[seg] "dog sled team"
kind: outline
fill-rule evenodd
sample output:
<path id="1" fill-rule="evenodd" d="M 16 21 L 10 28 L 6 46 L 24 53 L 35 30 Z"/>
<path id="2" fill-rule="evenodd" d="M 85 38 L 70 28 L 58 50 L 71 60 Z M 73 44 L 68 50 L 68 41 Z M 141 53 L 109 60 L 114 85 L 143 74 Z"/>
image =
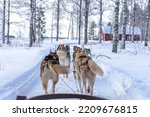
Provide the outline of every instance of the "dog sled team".
<path id="1" fill-rule="evenodd" d="M 76 80 L 77 80 L 80 93 L 83 93 L 93 95 L 93 89 L 95 81 L 96 75 L 104 76 L 103 75 L 104 73 L 101 67 L 96 64 L 89 55 L 91 54 L 91 53 L 90 49 L 86 48 L 83 47 L 85 46 L 80 47 L 74 46 L 73 49 L 72 62 L 71 61 L 70 46 L 68 45 L 60 44 L 55 52 L 51 52 L 51 50 L 49 53 L 44 59 L 41 63 L 40 70 L 40 74 L 42 86 L 45 94 L 47 94 L 49 80 L 53 81 L 52 82 L 52 86 L 51 89 L 52 89 L 51 93 L 55 93 L 56 84 L 58 83 L 60 74 L 65 74 L 64 77 L 70 73 L 72 68 L 71 69 L 70 64 L 73 63 L 73 71 L 75 79 Z"/>

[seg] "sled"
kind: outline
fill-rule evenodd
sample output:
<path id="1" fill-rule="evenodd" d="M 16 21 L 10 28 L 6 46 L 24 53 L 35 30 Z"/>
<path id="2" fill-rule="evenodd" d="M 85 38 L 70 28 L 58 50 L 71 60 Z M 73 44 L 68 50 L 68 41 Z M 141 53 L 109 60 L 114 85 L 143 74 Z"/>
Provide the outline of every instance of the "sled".
<path id="1" fill-rule="evenodd" d="M 28 98 L 25 96 L 18 96 L 17 95 L 16 100 L 44 100 L 59 99 L 71 99 L 86 100 L 106 100 L 108 99 L 96 96 L 87 95 L 79 94 L 68 94 L 61 93 L 57 94 L 54 94 L 40 95 L 29 98 Z"/>

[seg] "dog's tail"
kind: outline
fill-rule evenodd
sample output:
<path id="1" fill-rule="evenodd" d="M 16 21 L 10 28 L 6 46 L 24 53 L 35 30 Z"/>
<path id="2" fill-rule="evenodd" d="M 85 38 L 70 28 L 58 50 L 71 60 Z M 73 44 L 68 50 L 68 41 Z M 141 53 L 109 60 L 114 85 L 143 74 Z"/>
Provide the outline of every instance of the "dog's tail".
<path id="1" fill-rule="evenodd" d="M 95 74 L 97 74 L 101 76 L 103 76 L 104 72 L 101 67 L 96 64 L 91 58 L 88 62 L 89 67 L 91 71 Z"/>
<path id="2" fill-rule="evenodd" d="M 40 66 L 40 77 L 42 77 L 42 74 L 44 70 L 45 65 L 44 60 L 43 60 Z"/>
<path id="3" fill-rule="evenodd" d="M 55 71 L 59 74 L 69 74 L 70 70 L 69 67 L 57 64 L 55 65 L 53 65 Z"/>

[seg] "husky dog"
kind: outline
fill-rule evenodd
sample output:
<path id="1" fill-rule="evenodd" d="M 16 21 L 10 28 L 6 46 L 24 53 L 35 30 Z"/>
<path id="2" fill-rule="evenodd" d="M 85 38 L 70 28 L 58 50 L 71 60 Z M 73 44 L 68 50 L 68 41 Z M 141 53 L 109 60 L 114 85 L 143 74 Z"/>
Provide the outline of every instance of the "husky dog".
<path id="1" fill-rule="evenodd" d="M 76 54 L 82 51 L 82 48 L 75 46 L 73 48 L 74 52 L 73 53 L 73 65 L 74 71 L 73 72 L 75 80 L 76 79 L 77 79 L 76 69 L 75 58 Z"/>
<path id="2" fill-rule="evenodd" d="M 77 46 L 74 46 L 73 49 L 74 50 L 73 55 L 73 62 L 75 59 L 76 54 L 82 51 L 83 51 L 83 49 Z"/>
<path id="3" fill-rule="evenodd" d="M 55 93 L 55 86 L 57 83 L 59 79 L 59 74 L 68 74 L 70 70 L 69 69 L 68 67 L 60 65 L 59 62 L 59 60 L 57 54 L 55 53 L 50 52 L 44 59 L 41 64 L 40 69 L 40 75 L 43 89 L 45 93 L 46 94 L 47 94 L 48 82 L 50 79 L 52 82 L 52 93 Z"/>
<path id="4" fill-rule="evenodd" d="M 50 60 L 54 63 L 52 64 L 61 64 L 59 62 L 59 58 L 57 54 L 55 53 L 57 52 L 53 52 L 50 50 L 49 54 L 46 56 L 45 56 L 44 60 Z"/>
<path id="5" fill-rule="evenodd" d="M 67 53 L 67 60 L 69 63 L 69 68 L 70 66 L 71 59 L 70 52 L 70 46 L 68 45 L 65 46 Z"/>
<path id="6" fill-rule="evenodd" d="M 91 50 L 89 48 L 85 48 L 82 44 L 82 49 L 85 53 L 87 55 L 91 55 Z"/>
<path id="7" fill-rule="evenodd" d="M 70 50 L 69 46 L 64 47 L 66 46 L 64 44 L 60 44 L 57 49 L 57 56 L 58 54 L 60 64 L 66 66 L 70 67 Z M 66 47 L 67 47 L 67 48 L 66 49 Z"/>
<path id="8" fill-rule="evenodd" d="M 91 50 L 89 48 L 85 48 L 85 51 L 87 55 L 91 55 Z"/>
<path id="9" fill-rule="evenodd" d="M 80 51 L 82 52 L 76 52 L 75 59 L 75 69 L 79 85 L 80 92 L 83 93 L 83 88 L 84 86 L 85 93 L 90 93 L 90 95 L 93 95 L 93 89 L 95 81 L 96 75 L 104 76 L 103 75 L 104 73 L 101 67 L 96 64 L 92 59 L 92 58 L 86 55 L 84 51 Z M 81 82 L 82 80 L 82 84 Z"/>

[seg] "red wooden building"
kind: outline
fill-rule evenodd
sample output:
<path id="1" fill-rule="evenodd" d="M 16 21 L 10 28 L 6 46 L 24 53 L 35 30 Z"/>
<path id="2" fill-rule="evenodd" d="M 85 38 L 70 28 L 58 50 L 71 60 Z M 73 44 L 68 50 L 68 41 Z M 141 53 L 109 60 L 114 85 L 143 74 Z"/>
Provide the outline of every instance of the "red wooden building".
<path id="1" fill-rule="evenodd" d="M 113 30 L 111 26 L 102 26 L 102 33 L 101 31 L 102 35 L 102 40 L 106 41 L 110 41 L 113 40 Z M 138 27 L 134 27 L 134 38 L 133 36 L 134 41 L 139 41 L 141 36 L 141 32 L 139 28 Z M 129 41 L 129 39 L 132 39 L 132 26 L 131 29 L 128 25 L 126 29 L 126 41 Z M 118 36 L 119 40 L 122 40 L 122 28 L 119 28 L 119 35 Z"/>

